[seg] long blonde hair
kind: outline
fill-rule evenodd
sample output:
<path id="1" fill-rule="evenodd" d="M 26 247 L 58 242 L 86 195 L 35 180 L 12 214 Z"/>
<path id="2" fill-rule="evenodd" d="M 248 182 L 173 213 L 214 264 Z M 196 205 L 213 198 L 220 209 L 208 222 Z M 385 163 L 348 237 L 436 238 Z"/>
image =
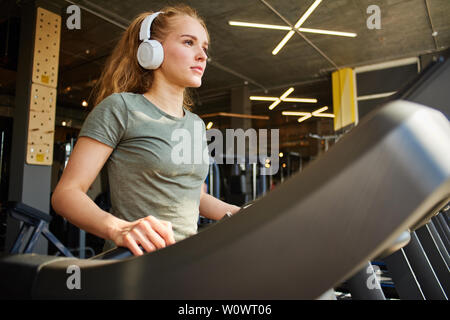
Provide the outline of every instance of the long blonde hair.
<path id="1" fill-rule="evenodd" d="M 142 94 L 146 92 L 151 88 L 153 81 L 153 71 L 142 68 L 137 61 L 137 50 L 140 44 L 139 35 L 141 25 L 144 19 L 154 12 L 145 12 L 138 15 L 129 26 L 124 33 L 108 59 L 101 75 L 93 91 L 94 101 L 94 107 L 105 98 L 113 93 L 126 92 L 130 92 Z M 194 9 L 186 5 L 178 5 L 165 7 L 153 22 L 151 28 L 151 38 L 162 41 L 171 30 L 170 20 L 174 17 L 184 15 L 197 19 L 204 28 L 207 34 L 209 39 L 209 35 L 205 24 L 203 20 Z M 183 103 L 184 107 L 188 109 L 193 105 L 192 99 L 188 91 L 185 88 Z"/>

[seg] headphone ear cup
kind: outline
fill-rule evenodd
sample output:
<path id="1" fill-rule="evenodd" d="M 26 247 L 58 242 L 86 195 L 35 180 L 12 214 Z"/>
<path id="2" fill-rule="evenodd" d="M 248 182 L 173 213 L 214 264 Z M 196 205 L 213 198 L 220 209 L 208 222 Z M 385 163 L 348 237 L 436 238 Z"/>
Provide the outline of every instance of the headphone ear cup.
<path id="1" fill-rule="evenodd" d="M 156 40 L 144 40 L 140 45 L 137 52 L 137 58 L 139 63 L 143 68 L 151 70 L 157 69 L 162 63 L 164 58 L 164 53 L 163 48 L 160 42 Z"/>

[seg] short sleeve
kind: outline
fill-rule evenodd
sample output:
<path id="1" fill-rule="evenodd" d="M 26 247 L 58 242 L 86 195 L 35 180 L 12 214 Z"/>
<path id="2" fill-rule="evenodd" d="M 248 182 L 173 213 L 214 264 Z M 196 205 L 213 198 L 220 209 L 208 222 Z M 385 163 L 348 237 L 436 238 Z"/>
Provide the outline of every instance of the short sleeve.
<path id="1" fill-rule="evenodd" d="M 113 148 L 117 146 L 124 135 L 127 128 L 128 115 L 126 106 L 121 94 L 112 94 L 100 102 L 89 114 L 85 120 L 79 134 L 79 137 L 86 136 L 101 142 Z"/>

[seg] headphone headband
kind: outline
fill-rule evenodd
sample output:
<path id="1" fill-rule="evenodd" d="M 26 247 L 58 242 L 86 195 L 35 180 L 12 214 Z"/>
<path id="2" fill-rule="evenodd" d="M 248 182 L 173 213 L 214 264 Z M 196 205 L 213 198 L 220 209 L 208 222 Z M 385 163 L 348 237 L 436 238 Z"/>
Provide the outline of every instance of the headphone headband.
<path id="1" fill-rule="evenodd" d="M 157 12 L 150 15 L 145 18 L 141 25 L 140 34 L 140 40 L 142 41 L 150 39 L 151 33 L 150 35 L 151 29 L 151 25 L 153 21 L 161 12 Z"/>

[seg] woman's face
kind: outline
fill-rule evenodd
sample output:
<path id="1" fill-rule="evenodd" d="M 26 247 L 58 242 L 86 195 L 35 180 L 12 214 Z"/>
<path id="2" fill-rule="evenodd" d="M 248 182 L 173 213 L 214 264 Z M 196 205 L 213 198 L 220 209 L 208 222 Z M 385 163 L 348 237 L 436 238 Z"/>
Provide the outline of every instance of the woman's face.
<path id="1" fill-rule="evenodd" d="M 156 70 L 160 72 L 168 82 L 179 86 L 183 88 L 190 87 L 200 87 L 202 77 L 206 67 L 207 57 L 208 39 L 206 31 L 200 23 L 194 18 L 187 16 L 176 16 L 171 22 L 171 31 L 162 43 L 164 50 L 164 59 L 160 68 Z"/>

